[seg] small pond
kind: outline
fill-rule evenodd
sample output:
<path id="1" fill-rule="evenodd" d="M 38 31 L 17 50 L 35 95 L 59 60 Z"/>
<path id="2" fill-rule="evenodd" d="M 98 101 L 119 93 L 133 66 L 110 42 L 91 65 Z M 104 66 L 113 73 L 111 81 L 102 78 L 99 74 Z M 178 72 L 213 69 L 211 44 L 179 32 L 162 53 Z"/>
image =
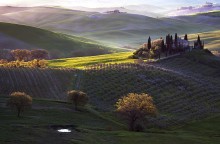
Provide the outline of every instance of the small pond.
<path id="1" fill-rule="evenodd" d="M 69 129 L 68 129 L 58 129 L 57 131 L 61 133 L 69 133 L 73 131 Z"/>
<path id="2" fill-rule="evenodd" d="M 49 127 L 56 131 L 60 133 L 71 133 L 74 129 L 75 131 L 76 126 L 72 125 L 52 125 Z"/>

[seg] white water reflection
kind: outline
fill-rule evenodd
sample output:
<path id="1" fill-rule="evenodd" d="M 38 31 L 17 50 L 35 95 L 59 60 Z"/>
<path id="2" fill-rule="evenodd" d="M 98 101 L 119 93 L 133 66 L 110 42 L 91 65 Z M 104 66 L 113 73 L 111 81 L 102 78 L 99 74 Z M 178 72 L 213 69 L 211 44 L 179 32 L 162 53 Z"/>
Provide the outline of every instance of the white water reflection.
<path id="1" fill-rule="evenodd" d="M 61 133 L 70 133 L 72 131 L 69 129 L 58 129 L 57 131 Z"/>

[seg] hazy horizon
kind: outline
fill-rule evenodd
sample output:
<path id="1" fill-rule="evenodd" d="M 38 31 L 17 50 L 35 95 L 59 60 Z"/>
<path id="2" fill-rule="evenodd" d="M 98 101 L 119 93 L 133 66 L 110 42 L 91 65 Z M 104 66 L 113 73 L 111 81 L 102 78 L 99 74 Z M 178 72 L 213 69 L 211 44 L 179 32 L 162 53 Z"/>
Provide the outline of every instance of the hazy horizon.
<path id="1" fill-rule="evenodd" d="M 163 8 L 169 9 L 178 8 L 182 6 L 191 6 L 200 5 L 204 4 L 207 0 L 193 0 L 195 1 L 187 0 L 178 0 L 180 1 L 172 0 L 168 0 L 170 1 L 164 0 L 156 0 L 152 1 L 148 0 L 120 0 L 122 1 L 114 0 L 68 0 L 64 0 L 60 1 L 56 0 L 32 0 L 28 1 L 24 0 L 9 0 L 5 1 L 1 1 L 0 3 L 0 6 L 21 6 L 25 7 L 34 6 L 52 6 L 69 7 L 67 8 L 74 7 L 85 7 L 92 8 L 111 7 L 121 7 L 131 5 L 139 5 L 144 4 L 148 5 L 157 6 Z M 210 0 L 207 2 L 218 3 L 220 2 L 220 0 Z"/>

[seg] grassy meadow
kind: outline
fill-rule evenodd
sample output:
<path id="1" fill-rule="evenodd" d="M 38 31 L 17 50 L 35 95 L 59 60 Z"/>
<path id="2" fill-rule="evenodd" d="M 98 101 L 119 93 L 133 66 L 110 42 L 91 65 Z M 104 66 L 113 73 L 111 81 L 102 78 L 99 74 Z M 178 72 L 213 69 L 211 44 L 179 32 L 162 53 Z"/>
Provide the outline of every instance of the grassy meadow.
<path id="1" fill-rule="evenodd" d="M 57 59 L 48 61 L 48 65 L 49 67 L 58 68 L 58 67 L 63 68 L 73 68 L 84 69 L 85 67 L 86 66 L 98 64 L 103 63 L 109 64 L 122 63 L 133 63 L 134 61 L 134 59 L 130 59 L 129 56 L 130 56 L 134 53 L 130 52 L 120 52 L 122 53 L 117 53 L 101 55 L 96 56 L 82 57 L 71 58 Z"/>
<path id="2" fill-rule="evenodd" d="M 1 96 L 0 99 L 1 116 L 0 133 L 0 144 L 11 144 L 15 143 L 20 144 L 27 144 L 31 141 L 33 144 L 44 143 L 54 143 L 59 144 L 63 143 L 70 144 L 86 144 L 90 143 L 101 144 L 132 144 L 136 143 L 145 144 L 165 144 L 176 143 L 183 144 L 187 143 L 194 144 L 218 144 L 220 138 L 219 137 L 220 126 L 218 121 L 220 120 L 219 116 L 208 118 L 200 121 L 188 123 L 187 125 L 179 127 L 174 127 L 164 130 L 153 128 L 146 130 L 146 132 L 128 132 L 123 122 L 119 119 L 112 118 L 112 114 L 108 113 L 98 112 L 94 110 L 89 106 L 80 112 L 77 112 L 73 110 L 71 105 L 61 101 L 51 101 L 38 99 L 34 99 L 32 109 L 23 113 L 22 114 L 22 118 L 17 118 L 15 112 L 5 107 L 5 103 L 7 99 L 5 96 Z M 56 127 L 63 126 L 68 125 L 72 132 L 70 133 L 65 133 L 61 134 L 56 131 Z"/>

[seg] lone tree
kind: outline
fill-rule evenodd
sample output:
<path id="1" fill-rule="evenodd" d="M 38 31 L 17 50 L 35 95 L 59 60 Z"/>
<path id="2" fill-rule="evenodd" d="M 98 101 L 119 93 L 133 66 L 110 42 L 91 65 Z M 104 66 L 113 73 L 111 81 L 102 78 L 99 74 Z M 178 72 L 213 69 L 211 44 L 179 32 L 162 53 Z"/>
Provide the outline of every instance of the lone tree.
<path id="1" fill-rule="evenodd" d="M 148 48 L 150 51 L 151 47 L 151 38 L 149 36 L 148 41 Z"/>
<path id="2" fill-rule="evenodd" d="M 73 90 L 69 91 L 68 92 L 68 98 L 67 96 L 69 103 L 70 101 L 73 105 L 74 103 L 75 109 L 76 110 L 78 110 L 78 106 L 85 106 L 88 102 L 88 98 L 87 94 L 81 91 Z"/>
<path id="3" fill-rule="evenodd" d="M 8 106 L 12 108 L 15 108 L 17 111 L 17 117 L 20 117 L 20 113 L 24 111 L 26 109 L 30 108 L 32 104 L 32 97 L 31 97 L 28 95 L 22 92 L 13 92 L 10 96 L 9 101 L 8 99 L 7 106 Z"/>
<path id="4" fill-rule="evenodd" d="M 145 116 L 156 116 L 157 110 L 154 104 L 153 105 L 153 101 L 152 97 L 146 94 L 141 94 L 129 93 L 128 95 L 123 97 L 124 98 L 119 99 L 117 103 L 116 104 L 116 112 L 118 112 L 124 119 L 128 121 L 128 126 L 130 131 L 134 131 L 135 129 L 136 123 L 138 120 L 142 120 L 145 119 Z"/>

